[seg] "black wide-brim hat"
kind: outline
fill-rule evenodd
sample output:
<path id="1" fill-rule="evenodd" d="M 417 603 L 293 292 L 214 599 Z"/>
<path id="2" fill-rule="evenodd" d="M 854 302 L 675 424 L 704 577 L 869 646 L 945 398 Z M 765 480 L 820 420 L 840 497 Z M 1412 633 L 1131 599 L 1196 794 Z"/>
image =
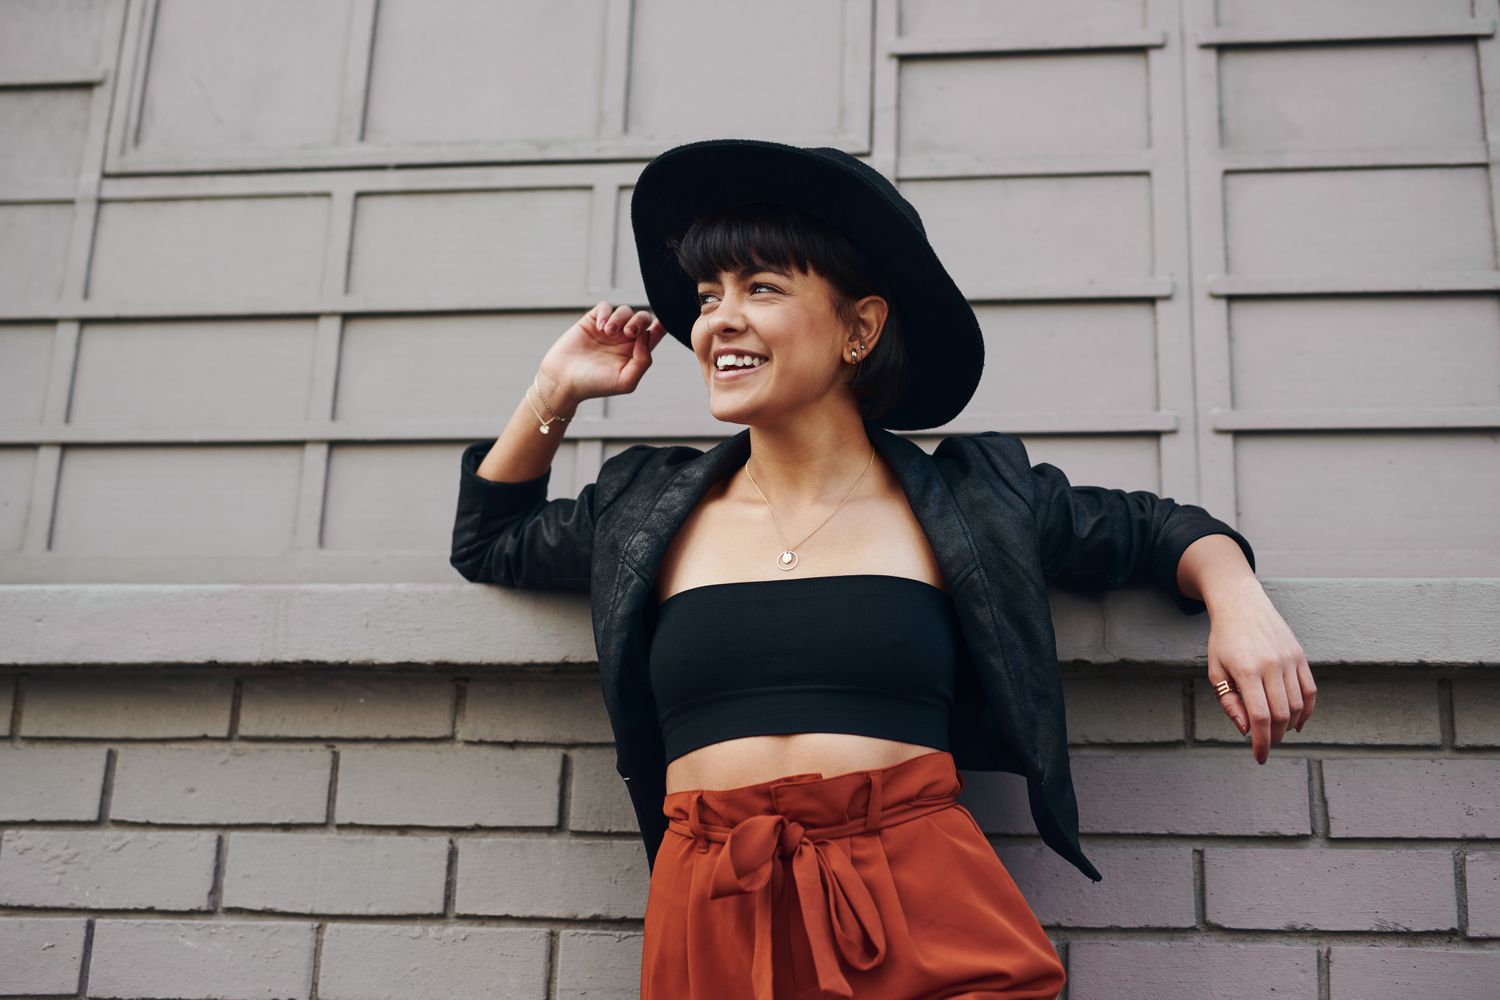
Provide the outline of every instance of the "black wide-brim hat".
<path id="1" fill-rule="evenodd" d="M 804 148 L 767 140 L 726 138 L 691 142 L 665 151 L 644 167 L 632 191 L 631 218 L 642 275 L 651 310 L 670 335 L 691 349 L 691 330 L 700 312 L 696 281 L 682 270 L 666 241 L 682 235 L 698 215 L 742 204 L 769 203 L 795 207 L 849 238 L 880 272 L 891 292 L 887 302 L 900 321 L 911 373 L 908 393 L 898 404 L 871 422 L 889 429 L 924 429 L 943 425 L 959 414 L 977 389 L 984 361 L 984 338 L 974 311 L 933 250 L 918 212 L 879 171 L 844 151 L 829 147 Z"/>

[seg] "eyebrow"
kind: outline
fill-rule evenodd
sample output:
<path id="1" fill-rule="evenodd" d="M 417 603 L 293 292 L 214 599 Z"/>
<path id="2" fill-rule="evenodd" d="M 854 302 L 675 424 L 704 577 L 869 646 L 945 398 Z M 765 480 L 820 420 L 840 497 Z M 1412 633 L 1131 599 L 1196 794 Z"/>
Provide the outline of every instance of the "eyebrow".
<path id="1" fill-rule="evenodd" d="M 745 280 L 754 275 L 763 272 L 776 274 L 789 280 L 793 276 L 781 268 L 773 266 L 760 266 L 752 263 L 743 265 L 734 273 L 739 280 Z M 716 279 L 706 279 L 706 283 L 717 283 Z"/>

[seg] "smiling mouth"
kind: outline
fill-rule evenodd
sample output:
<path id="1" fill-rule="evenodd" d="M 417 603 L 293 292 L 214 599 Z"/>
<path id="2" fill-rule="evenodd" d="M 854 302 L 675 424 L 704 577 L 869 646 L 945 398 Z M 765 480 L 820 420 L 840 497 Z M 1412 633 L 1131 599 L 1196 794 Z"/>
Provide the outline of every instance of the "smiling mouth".
<path id="1" fill-rule="evenodd" d="M 733 381 L 749 377 L 772 363 L 768 360 L 762 362 L 758 365 L 739 367 L 729 367 L 721 369 L 715 365 L 713 375 L 713 380 L 726 382 Z"/>

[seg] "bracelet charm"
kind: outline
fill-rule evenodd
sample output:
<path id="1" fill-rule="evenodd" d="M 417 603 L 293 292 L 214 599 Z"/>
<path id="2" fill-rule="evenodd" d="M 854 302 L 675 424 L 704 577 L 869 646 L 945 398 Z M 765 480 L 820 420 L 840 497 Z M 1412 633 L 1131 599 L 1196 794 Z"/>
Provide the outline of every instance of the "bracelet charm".
<path id="1" fill-rule="evenodd" d="M 550 433 L 550 422 L 567 422 L 568 418 L 556 414 L 547 403 L 537 380 L 534 375 L 532 386 L 536 391 L 543 405 L 552 416 L 550 420 L 543 417 L 531 400 L 529 390 L 526 396 L 527 401 L 540 422 L 539 431 L 544 434 Z"/>

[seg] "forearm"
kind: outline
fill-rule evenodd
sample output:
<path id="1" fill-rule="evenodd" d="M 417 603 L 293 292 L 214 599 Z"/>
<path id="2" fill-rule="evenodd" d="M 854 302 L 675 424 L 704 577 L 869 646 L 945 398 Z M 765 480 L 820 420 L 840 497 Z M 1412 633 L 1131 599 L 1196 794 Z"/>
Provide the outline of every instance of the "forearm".
<path id="1" fill-rule="evenodd" d="M 1177 585 L 1186 597 L 1205 602 L 1211 615 L 1239 595 L 1262 592 L 1259 581 L 1239 545 L 1228 535 L 1217 533 L 1197 538 L 1184 550 L 1177 567 Z"/>
<path id="2" fill-rule="evenodd" d="M 550 468 L 579 402 L 563 387 L 540 371 L 535 380 L 542 390 L 542 396 L 538 397 L 536 389 L 529 384 L 506 426 L 495 443 L 474 472 L 483 478 L 508 483 L 523 482 L 537 477 Z M 547 433 L 540 433 L 542 421 L 538 419 L 538 412 L 549 422 Z M 565 421 L 551 419 L 554 415 L 569 418 Z"/>

